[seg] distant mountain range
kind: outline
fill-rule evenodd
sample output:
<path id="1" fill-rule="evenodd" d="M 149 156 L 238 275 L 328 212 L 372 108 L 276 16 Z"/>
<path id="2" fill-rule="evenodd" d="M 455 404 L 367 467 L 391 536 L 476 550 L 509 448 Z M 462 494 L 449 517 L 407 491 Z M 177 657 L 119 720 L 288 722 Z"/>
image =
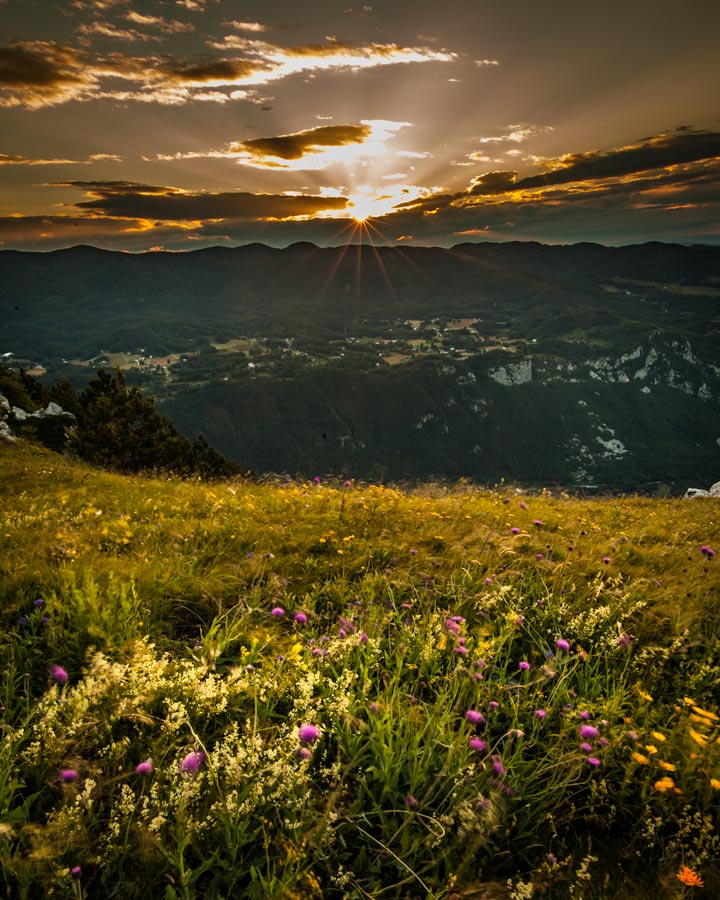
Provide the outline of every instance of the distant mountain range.
<path id="1" fill-rule="evenodd" d="M 299 243 L 280 251 L 261 245 L 170 253 L 125 254 L 80 247 L 49 253 L 0 251 L 0 352 L 7 362 L 82 384 L 99 365 L 128 367 L 128 376 L 157 396 L 159 405 L 191 439 L 199 430 L 223 453 L 258 472 L 331 473 L 375 479 L 467 478 L 490 484 L 504 479 L 537 484 L 596 484 L 631 490 L 657 481 L 676 489 L 717 481 L 720 471 L 720 247 L 652 244 L 611 248 L 593 244 L 550 246 L 533 243 L 489 243 L 440 248 L 324 248 Z"/>

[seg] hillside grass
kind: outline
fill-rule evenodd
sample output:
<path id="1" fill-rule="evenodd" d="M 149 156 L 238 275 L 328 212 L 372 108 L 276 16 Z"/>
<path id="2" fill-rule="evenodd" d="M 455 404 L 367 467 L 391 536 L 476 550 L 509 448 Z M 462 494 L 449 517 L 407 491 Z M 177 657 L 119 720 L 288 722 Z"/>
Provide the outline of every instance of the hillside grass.
<path id="1" fill-rule="evenodd" d="M 631 497 L 584 500 L 547 492 L 524 494 L 511 487 L 435 486 L 405 491 L 352 483 L 198 483 L 119 477 L 19 443 L 0 447 L 0 607 L 4 628 L 0 690 L 0 896 L 110 898 L 432 898 L 436 900 L 522 900 L 526 898 L 666 898 L 720 895 L 720 580 L 714 551 L 720 547 L 720 507 L 717 500 L 665 500 Z"/>

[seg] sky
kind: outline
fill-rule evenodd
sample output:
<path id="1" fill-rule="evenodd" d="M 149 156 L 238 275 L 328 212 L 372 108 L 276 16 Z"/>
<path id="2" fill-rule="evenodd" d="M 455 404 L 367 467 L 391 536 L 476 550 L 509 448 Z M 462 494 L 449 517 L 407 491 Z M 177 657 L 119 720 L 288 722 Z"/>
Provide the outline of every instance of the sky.
<path id="1" fill-rule="evenodd" d="M 0 249 L 51 250 L 81 244 L 134 252 L 264 243 L 278 248 L 302 240 L 329 247 L 353 243 L 451 246 L 468 241 L 532 240 L 560 244 L 594 241 L 614 246 L 648 240 L 720 244 L 720 4 L 715 0 L 608 0 L 598 5 L 567 0 L 313 0 L 304 4 L 285 0 L 70 0 L 0 0 Z"/>

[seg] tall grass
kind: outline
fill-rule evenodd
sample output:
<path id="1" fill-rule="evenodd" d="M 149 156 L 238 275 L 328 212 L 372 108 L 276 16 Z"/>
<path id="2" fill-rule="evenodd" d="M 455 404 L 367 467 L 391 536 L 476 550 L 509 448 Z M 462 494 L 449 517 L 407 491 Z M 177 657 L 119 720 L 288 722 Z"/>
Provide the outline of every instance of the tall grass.
<path id="1" fill-rule="evenodd" d="M 718 637 L 717 502 L 611 498 L 586 501 L 546 492 L 530 496 L 511 489 L 435 488 L 405 492 L 374 485 L 161 482 L 115 476 L 27 447 L 1 447 L 0 592 L 6 634 L 2 647 L 0 774 L 0 890 L 10 897 L 320 898 L 646 898 L 720 894 L 720 641 Z"/>

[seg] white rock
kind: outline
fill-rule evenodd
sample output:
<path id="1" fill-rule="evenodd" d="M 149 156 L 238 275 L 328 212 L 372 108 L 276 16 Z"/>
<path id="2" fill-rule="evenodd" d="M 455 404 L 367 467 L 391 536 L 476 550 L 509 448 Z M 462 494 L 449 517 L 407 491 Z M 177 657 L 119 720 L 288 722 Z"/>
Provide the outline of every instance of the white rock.
<path id="1" fill-rule="evenodd" d="M 710 492 L 702 489 L 690 488 L 685 491 L 684 498 L 689 499 L 701 497 L 709 497 L 711 496 Z"/>
<path id="2" fill-rule="evenodd" d="M 712 496 L 720 496 L 720 480 L 711 486 L 708 493 Z"/>
<path id="3" fill-rule="evenodd" d="M 14 435 L 9 427 L 5 421 L 0 421 L 0 438 L 13 442 L 17 440 L 16 436 Z"/>
<path id="4" fill-rule="evenodd" d="M 15 418 L 19 421 L 23 421 L 27 419 L 28 415 L 26 411 L 21 408 L 13 406 L 12 411 Z"/>

